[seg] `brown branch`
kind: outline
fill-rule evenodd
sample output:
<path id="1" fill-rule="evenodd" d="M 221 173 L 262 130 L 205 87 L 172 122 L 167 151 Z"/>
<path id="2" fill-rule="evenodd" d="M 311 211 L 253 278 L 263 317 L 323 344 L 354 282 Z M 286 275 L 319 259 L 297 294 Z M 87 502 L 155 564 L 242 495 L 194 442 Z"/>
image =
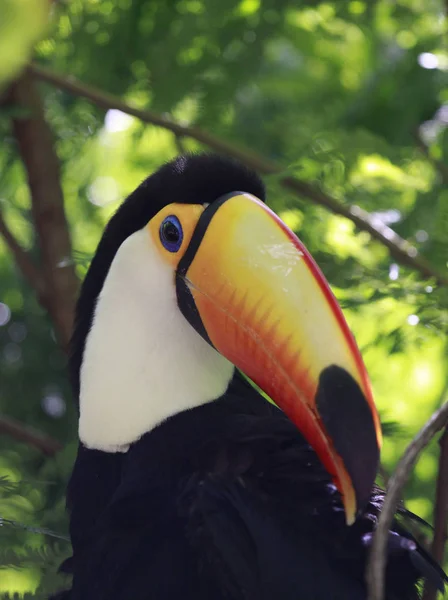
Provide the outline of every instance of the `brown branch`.
<path id="1" fill-rule="evenodd" d="M 0 435 L 7 435 L 20 442 L 22 442 L 37 449 L 41 452 L 48 456 L 52 456 L 63 448 L 62 444 L 50 437 L 41 433 L 36 430 L 13 419 L 2 415 L 0 418 Z"/>
<path id="2" fill-rule="evenodd" d="M 435 524 L 435 534 L 432 546 L 433 557 L 440 563 L 443 564 L 444 556 L 445 544 L 448 538 L 448 533 L 447 529 L 448 521 L 448 427 L 446 427 L 443 435 L 440 441 L 440 448 L 439 471 L 436 494 L 437 499 L 434 526 Z"/>
<path id="3" fill-rule="evenodd" d="M 384 600 L 384 579 L 386 560 L 386 548 L 389 531 L 396 509 L 401 497 L 403 488 L 413 468 L 420 453 L 428 444 L 438 431 L 448 424 L 448 401 L 439 410 L 435 412 L 415 437 L 406 450 L 389 482 L 383 507 L 378 522 L 373 542 L 372 549 L 367 570 L 368 600 Z"/>
<path id="4" fill-rule="evenodd" d="M 448 539 L 448 428 L 447 426 L 440 440 L 440 453 L 438 474 L 436 490 L 436 499 L 434 513 L 434 535 L 431 550 L 432 555 L 439 564 L 444 564 L 445 545 Z M 426 581 L 423 597 L 423 600 L 436 600 L 437 590 Z"/>
<path id="5" fill-rule="evenodd" d="M 24 278 L 37 294 L 39 301 L 43 306 L 47 307 L 47 293 L 44 279 L 29 255 L 19 244 L 5 223 L 2 213 L 0 211 L 0 235 L 4 240 L 10 251 L 18 268 L 21 272 Z"/>
<path id="6" fill-rule="evenodd" d="M 105 110 L 116 109 L 133 116 L 143 121 L 166 129 L 181 137 L 190 137 L 218 152 L 235 158 L 264 175 L 280 174 L 279 182 L 282 186 L 300 196 L 308 198 L 314 203 L 325 207 L 334 213 L 351 220 L 361 230 L 366 231 L 375 239 L 387 247 L 391 255 L 396 261 L 417 271 L 425 277 L 435 278 L 440 285 L 448 285 L 448 273 L 440 272 L 423 258 L 413 246 L 399 236 L 388 227 L 377 223 L 370 214 L 356 206 L 347 205 L 307 182 L 292 176 L 282 176 L 283 169 L 280 165 L 254 152 L 221 139 L 197 127 L 184 126 L 166 116 L 157 113 L 151 110 L 141 110 L 126 103 L 114 96 L 68 77 L 61 76 L 46 68 L 34 64 L 29 67 L 30 72 L 37 78 L 75 95 L 86 98 Z"/>
<path id="7" fill-rule="evenodd" d="M 66 348 L 71 335 L 75 300 L 78 287 L 78 283 L 72 258 L 71 242 L 64 207 L 58 160 L 54 148 L 52 134 L 44 118 L 43 107 L 32 76 L 25 72 L 11 87 L 11 100 L 26 111 L 26 116 L 13 119 L 13 128 L 19 149 L 27 174 L 31 196 L 33 221 L 40 250 L 42 270 L 48 289 L 49 304 L 48 308 L 58 337 L 62 346 Z"/>

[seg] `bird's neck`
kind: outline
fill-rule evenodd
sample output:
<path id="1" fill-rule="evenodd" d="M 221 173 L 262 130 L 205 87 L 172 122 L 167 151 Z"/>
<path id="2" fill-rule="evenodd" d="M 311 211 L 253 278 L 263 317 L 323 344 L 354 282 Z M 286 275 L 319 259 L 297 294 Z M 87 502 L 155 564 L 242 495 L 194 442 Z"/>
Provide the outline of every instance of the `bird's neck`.
<path id="1" fill-rule="evenodd" d="M 134 234 L 124 242 L 114 259 L 96 305 L 92 326 L 86 341 L 80 373 L 80 413 L 79 436 L 85 446 L 109 452 L 126 451 L 130 444 L 171 416 L 218 398 L 225 392 L 233 374 L 233 366 L 200 337 L 182 315 L 177 305 L 172 271 L 156 261 L 146 260 L 150 249 L 144 230 Z"/>

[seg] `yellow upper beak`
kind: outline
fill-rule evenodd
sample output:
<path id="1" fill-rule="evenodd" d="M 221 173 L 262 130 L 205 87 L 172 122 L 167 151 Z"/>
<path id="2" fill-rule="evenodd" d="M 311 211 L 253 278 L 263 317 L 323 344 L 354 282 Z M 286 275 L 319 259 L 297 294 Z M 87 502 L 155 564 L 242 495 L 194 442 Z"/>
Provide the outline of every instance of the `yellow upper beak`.
<path id="1" fill-rule="evenodd" d="M 186 254 L 179 267 L 178 275 L 189 287 L 201 324 L 201 332 L 216 349 L 262 388 L 298 427 L 332 475 L 342 495 L 348 524 L 353 522 L 357 512 L 369 498 L 377 470 L 381 440 L 380 424 L 366 370 L 359 352 L 342 313 L 324 277 L 304 246 L 277 216 L 259 200 L 251 195 L 237 192 L 215 202 L 203 212 Z"/>

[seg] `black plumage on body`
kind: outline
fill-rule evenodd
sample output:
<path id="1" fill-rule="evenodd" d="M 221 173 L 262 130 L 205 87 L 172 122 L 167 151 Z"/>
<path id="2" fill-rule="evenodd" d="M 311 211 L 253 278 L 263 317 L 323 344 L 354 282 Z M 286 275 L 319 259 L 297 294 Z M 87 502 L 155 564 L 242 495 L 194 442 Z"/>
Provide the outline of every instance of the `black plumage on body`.
<path id="1" fill-rule="evenodd" d="M 384 494 L 376 489 L 368 506 L 352 527 L 347 527 L 339 494 L 311 448 L 278 409 L 256 397 L 258 393 L 237 374 L 225 396 L 215 402 L 175 416 L 136 442 L 128 452 L 119 457 L 81 447 L 68 492 L 68 505 L 71 512 L 71 533 L 74 554 L 67 567 L 75 576 L 73 588 L 65 598 L 72 600 L 149 600 L 153 599 L 238 600 L 326 600 L 362 600 L 366 598 L 365 569 L 371 539 Z M 396 522 L 389 535 L 386 600 L 418 600 L 417 580 L 427 576 L 438 588 L 443 587 L 443 572 L 403 526 Z"/>

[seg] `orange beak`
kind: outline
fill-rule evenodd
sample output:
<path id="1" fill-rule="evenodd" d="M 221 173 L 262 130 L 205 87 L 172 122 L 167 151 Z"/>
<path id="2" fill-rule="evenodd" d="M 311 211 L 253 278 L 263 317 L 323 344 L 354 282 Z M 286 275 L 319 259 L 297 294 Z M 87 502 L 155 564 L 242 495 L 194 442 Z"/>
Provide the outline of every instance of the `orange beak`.
<path id="1" fill-rule="evenodd" d="M 179 304 L 185 316 L 205 339 L 263 390 L 300 430 L 333 478 L 343 498 L 347 522 L 352 523 L 369 498 L 377 472 L 381 439 L 380 424 L 366 370 L 356 344 L 343 315 L 324 277 L 305 247 L 295 235 L 274 213 L 255 197 L 241 192 L 235 192 L 215 201 L 202 214 L 185 255 L 180 262 L 177 274 Z"/>

